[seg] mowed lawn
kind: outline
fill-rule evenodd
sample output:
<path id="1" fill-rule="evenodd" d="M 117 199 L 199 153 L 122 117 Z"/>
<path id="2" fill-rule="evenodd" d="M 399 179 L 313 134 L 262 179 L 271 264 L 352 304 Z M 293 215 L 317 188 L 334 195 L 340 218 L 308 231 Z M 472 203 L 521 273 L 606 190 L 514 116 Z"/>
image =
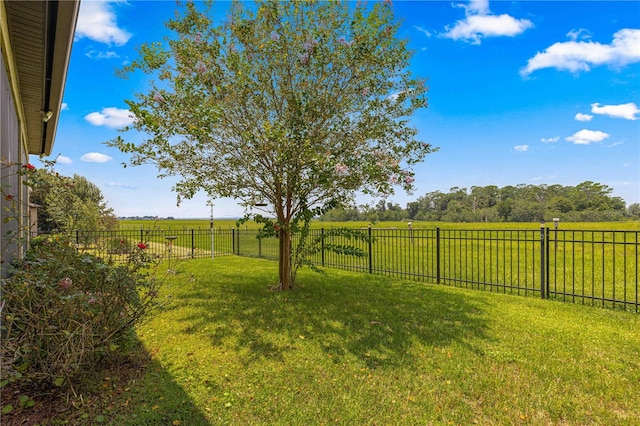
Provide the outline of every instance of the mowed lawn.
<path id="1" fill-rule="evenodd" d="M 635 425 L 640 419 L 640 315 L 536 299 L 474 291 L 333 270 L 320 275 L 304 269 L 299 275 L 299 287 L 290 292 L 273 292 L 268 289 L 277 280 L 277 262 L 231 257 L 182 261 L 162 295 L 165 305 L 137 332 L 151 358 L 141 377 L 123 387 L 121 398 L 108 408 L 108 423 L 116 425 L 312 425 L 331 424 L 362 425 L 496 424 Z"/>

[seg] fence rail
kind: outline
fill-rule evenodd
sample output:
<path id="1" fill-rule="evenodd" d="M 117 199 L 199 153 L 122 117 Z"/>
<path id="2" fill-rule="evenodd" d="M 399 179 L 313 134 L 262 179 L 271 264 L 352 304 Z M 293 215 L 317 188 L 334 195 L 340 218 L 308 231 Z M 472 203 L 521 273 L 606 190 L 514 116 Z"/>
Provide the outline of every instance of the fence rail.
<path id="1" fill-rule="evenodd" d="M 331 235 L 323 229 L 312 229 L 309 238 L 318 238 L 322 245 L 312 257 L 312 262 L 318 266 L 391 276 L 421 281 L 504 293 L 528 295 L 571 302 L 640 311 L 639 280 L 640 231 L 560 230 L 543 228 L 532 230 L 380 229 L 366 228 L 362 230 L 370 237 L 368 241 L 353 241 L 344 236 Z M 126 255 L 139 243 L 148 244 L 150 250 L 176 258 L 196 258 L 235 255 L 278 260 L 278 240 L 274 238 L 258 239 L 256 230 L 229 229 L 76 231 L 72 237 L 78 249 L 117 259 Z M 362 257 L 339 255 L 325 248 L 335 244 L 356 246 L 367 254 Z"/>

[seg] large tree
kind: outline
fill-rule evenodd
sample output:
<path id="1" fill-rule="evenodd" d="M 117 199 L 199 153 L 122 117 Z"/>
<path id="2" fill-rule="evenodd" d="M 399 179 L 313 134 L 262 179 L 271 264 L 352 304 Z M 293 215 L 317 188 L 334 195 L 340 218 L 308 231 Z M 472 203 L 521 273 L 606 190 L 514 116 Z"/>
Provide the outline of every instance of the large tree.
<path id="1" fill-rule="evenodd" d="M 99 188 L 83 176 L 77 175 L 70 177 L 63 176 L 54 171 L 51 165 L 34 171 L 30 178 L 29 185 L 31 186 L 30 197 L 31 202 L 38 205 L 38 229 L 44 232 L 86 230 L 109 230 L 117 226 L 117 220 L 111 208 L 109 208 Z"/>
<path id="2" fill-rule="evenodd" d="M 266 202 L 280 240 L 280 288 L 289 289 L 292 283 L 291 234 L 299 220 L 320 207 L 342 205 L 352 199 L 359 190 L 367 194 L 391 194 L 397 184 L 410 191 L 414 178 L 412 167 L 434 149 L 416 138 L 417 132 L 408 122 L 415 111 L 426 106 L 426 85 L 409 71 L 410 52 L 406 41 L 396 37 L 400 24 L 394 17 L 390 0 L 373 4 L 317 1 L 273 0 L 247 4 L 232 2 L 223 18 L 215 18 L 211 4 L 188 2 L 168 25 L 174 34 L 165 41 L 142 45 L 139 58 L 123 70 L 124 74 L 140 70 L 151 75 L 149 88 L 127 103 L 136 119 L 132 127 L 150 136 L 138 145 L 117 137 L 111 144 L 132 155 L 132 164 L 156 163 L 160 176 L 179 176 L 175 189 L 179 197 L 191 197 L 201 189 L 212 197 L 231 197 L 241 200 L 247 208 Z"/>

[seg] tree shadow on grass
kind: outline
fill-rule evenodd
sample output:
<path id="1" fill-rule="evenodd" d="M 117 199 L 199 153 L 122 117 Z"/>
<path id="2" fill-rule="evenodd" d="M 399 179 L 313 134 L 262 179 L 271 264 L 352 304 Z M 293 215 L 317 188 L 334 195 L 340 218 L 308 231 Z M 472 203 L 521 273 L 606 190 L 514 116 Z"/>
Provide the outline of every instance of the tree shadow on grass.
<path id="1" fill-rule="evenodd" d="M 99 424 L 140 426 L 138 425 L 206 425 L 210 422 L 165 368 L 145 351 L 140 343 L 139 351 L 109 361 L 78 379 L 74 385 L 74 392 L 66 396 L 61 392 L 49 394 L 34 395 L 35 405 L 30 408 L 19 407 L 18 396 L 26 393 L 9 387 L 2 389 L 2 405 L 12 404 L 17 408 L 10 413 L 2 414 L 0 424 L 8 426 L 48 424 L 89 425 Z"/>
<path id="2" fill-rule="evenodd" d="M 118 395 L 109 402 L 109 413 L 107 424 L 112 425 L 129 425 L 133 426 L 142 425 L 202 425 L 209 424 L 209 420 L 196 405 L 167 369 L 145 352 L 143 356 L 148 359 L 136 374 L 120 385 Z"/>
<path id="3" fill-rule="evenodd" d="M 196 274 L 196 280 L 177 295 L 181 302 L 189 304 L 191 313 L 184 317 L 184 333 L 196 333 L 206 329 L 212 345 L 234 345 L 236 350 L 243 353 L 243 362 L 249 364 L 263 358 L 282 360 L 302 340 L 313 342 L 337 363 L 345 357 L 359 357 L 368 368 L 398 365 L 410 366 L 415 355 L 415 346 L 436 348 L 455 343 L 468 346 L 470 341 L 484 338 L 486 326 L 481 302 L 449 289 L 386 277 L 329 270 L 324 275 L 302 270 L 299 280 L 303 285 L 290 292 L 270 292 L 268 288 L 277 270 L 277 263 L 257 260 L 240 260 L 231 259 L 227 262 L 243 269 L 235 273 L 224 268 L 212 274 Z M 255 261 L 256 268 L 246 268 Z"/>
<path id="4" fill-rule="evenodd" d="M 124 401 L 131 406 L 124 413 L 114 417 L 109 423 L 113 425 L 169 425 L 173 424 L 194 425 L 204 425 L 210 423 L 205 416 L 195 404 L 191 401 L 189 396 L 167 371 L 155 360 L 149 364 L 146 372 L 139 382 L 132 384 L 130 390 L 132 397 Z"/>

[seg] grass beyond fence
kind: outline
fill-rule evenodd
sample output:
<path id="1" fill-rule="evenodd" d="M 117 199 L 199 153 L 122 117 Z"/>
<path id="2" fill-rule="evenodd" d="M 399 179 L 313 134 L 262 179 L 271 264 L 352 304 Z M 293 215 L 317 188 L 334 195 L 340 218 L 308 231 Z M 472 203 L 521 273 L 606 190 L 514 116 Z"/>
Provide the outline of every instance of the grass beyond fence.
<path id="1" fill-rule="evenodd" d="M 152 362 L 134 382 L 122 383 L 106 378 L 103 385 L 121 396 L 105 405 L 104 416 L 111 425 L 269 425 L 348 424 L 355 425 L 492 424 L 633 425 L 640 415 L 640 317 L 616 311 L 418 283 L 400 279 L 328 269 L 325 275 L 302 270 L 296 292 L 271 292 L 267 289 L 277 280 L 277 266 L 271 261 L 238 257 L 184 261 L 161 296 L 167 305 L 137 331 Z"/>
<path id="2" fill-rule="evenodd" d="M 371 237 L 370 242 L 348 240 L 340 236 L 325 236 L 324 244 L 355 245 L 367 254 L 363 257 L 350 257 L 335 254 L 328 250 L 319 250 L 312 259 L 317 266 L 335 268 L 504 293 L 528 295 L 594 305 L 640 311 L 640 268 L 639 264 L 640 244 L 640 231 L 571 230 L 535 229 L 478 230 L 470 229 L 379 229 L 366 227 L 360 229 Z M 138 242 L 149 243 L 149 249 L 166 257 L 183 258 L 215 257 L 232 254 L 278 260 L 278 242 L 276 238 L 257 239 L 257 229 L 144 229 L 107 232 L 77 231 L 73 237 L 79 248 L 116 258 L 127 255 L 128 249 Z M 324 228 L 313 228 L 309 238 L 322 236 L 326 232 Z"/>
<path id="3" fill-rule="evenodd" d="M 322 249 L 312 260 L 319 266 L 370 273 L 504 293 L 528 295 L 594 305 L 640 311 L 640 231 L 568 230 L 557 231 L 546 228 L 534 230 L 409 229 L 364 229 L 372 238 L 371 243 L 351 241 L 342 237 L 329 237 L 325 244 L 353 244 L 368 254 L 363 258 L 341 256 Z M 257 240 L 253 230 L 239 230 L 236 235 L 235 253 L 247 256 L 262 257 L 274 260 L 278 258 L 277 239 Z M 324 229 L 312 229 L 311 236 L 322 235 Z"/>

